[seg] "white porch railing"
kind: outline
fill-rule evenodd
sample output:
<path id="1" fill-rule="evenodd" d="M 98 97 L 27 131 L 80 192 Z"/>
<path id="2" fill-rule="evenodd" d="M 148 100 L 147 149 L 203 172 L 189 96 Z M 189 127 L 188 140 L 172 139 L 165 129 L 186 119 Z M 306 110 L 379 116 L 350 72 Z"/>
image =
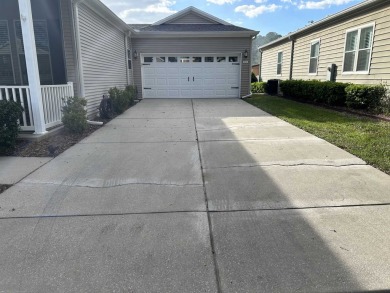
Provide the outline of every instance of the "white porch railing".
<path id="1" fill-rule="evenodd" d="M 65 99 L 74 95 L 73 87 L 73 83 L 69 82 L 68 84 L 62 85 L 42 85 L 41 89 L 43 108 L 46 129 L 57 125 L 61 124 L 62 114 L 62 108 Z M 0 100 L 12 100 L 20 104 L 24 110 L 19 121 L 22 130 L 27 131 L 33 131 L 35 130 L 34 126 L 33 115 L 31 107 L 31 100 L 29 86 L 0 86 Z"/>

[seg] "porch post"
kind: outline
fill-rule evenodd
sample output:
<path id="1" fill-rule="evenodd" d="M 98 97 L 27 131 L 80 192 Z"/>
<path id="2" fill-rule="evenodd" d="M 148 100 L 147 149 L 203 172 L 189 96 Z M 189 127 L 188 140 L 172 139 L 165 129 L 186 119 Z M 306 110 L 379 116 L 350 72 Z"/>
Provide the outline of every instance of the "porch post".
<path id="1" fill-rule="evenodd" d="M 30 93 L 34 124 L 35 130 L 35 134 L 42 134 L 46 132 L 44 117 L 41 89 L 39 72 L 36 49 L 35 39 L 33 25 L 31 4 L 30 0 L 18 0 L 21 24 L 22 33 L 27 72 L 30 92 Z"/>

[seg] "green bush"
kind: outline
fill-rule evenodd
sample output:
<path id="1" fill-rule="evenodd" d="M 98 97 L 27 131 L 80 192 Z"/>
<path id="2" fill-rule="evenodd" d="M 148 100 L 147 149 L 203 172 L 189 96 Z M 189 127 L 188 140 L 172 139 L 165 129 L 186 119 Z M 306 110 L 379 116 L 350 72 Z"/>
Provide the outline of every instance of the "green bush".
<path id="1" fill-rule="evenodd" d="M 9 149 L 15 146 L 17 136 L 20 129 L 20 126 L 18 121 L 24 109 L 17 103 L 13 101 L 0 100 L 0 153 L 4 152 Z"/>
<path id="2" fill-rule="evenodd" d="M 120 114 L 127 110 L 133 103 L 136 95 L 136 88 L 133 86 L 127 86 L 125 90 L 122 90 L 115 87 L 114 88 L 110 88 L 108 92 L 111 100 L 112 101 L 113 109 L 117 114 Z"/>
<path id="3" fill-rule="evenodd" d="M 314 80 L 288 80 L 280 82 L 280 88 L 284 95 L 294 99 L 305 101 L 314 102 L 330 105 L 336 105 L 341 106 L 345 105 L 346 97 L 345 88 L 349 85 L 345 83 L 333 82 L 328 81 L 324 82 Z"/>
<path id="4" fill-rule="evenodd" d="M 390 117 L 390 96 L 388 88 L 385 86 L 384 86 L 386 91 L 385 95 L 382 98 L 381 103 L 380 101 L 379 112 L 380 112 L 386 115 L 389 115 Z"/>
<path id="5" fill-rule="evenodd" d="M 382 101 L 386 99 L 386 88 L 382 85 L 364 85 L 350 84 L 346 89 L 346 103 L 347 107 L 355 109 L 367 109 L 371 110 L 378 109 Z"/>
<path id="6" fill-rule="evenodd" d="M 63 114 L 62 121 L 65 128 L 72 132 L 77 133 L 82 133 L 87 127 L 87 118 L 86 116 L 87 112 L 84 108 L 88 102 L 84 98 L 76 97 L 71 97 L 66 100 L 66 104 L 62 107 Z"/>
<path id="7" fill-rule="evenodd" d="M 254 93 L 264 93 L 265 91 L 266 86 L 266 82 L 255 82 L 251 83 L 251 92 Z"/>
<path id="8" fill-rule="evenodd" d="M 251 83 L 258 82 L 258 80 L 255 74 L 253 73 L 255 72 L 251 72 Z"/>

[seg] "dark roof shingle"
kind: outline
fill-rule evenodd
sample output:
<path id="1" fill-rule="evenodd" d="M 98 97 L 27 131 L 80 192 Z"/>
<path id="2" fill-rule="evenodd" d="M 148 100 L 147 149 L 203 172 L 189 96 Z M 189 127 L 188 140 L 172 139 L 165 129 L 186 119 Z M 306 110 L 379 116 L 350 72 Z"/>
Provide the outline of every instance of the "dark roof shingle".
<path id="1" fill-rule="evenodd" d="M 251 31 L 251 30 L 244 28 L 232 25 L 214 24 L 163 24 L 159 25 L 148 25 L 141 27 L 135 28 L 143 32 L 149 31 L 150 32 L 211 32 L 214 31 L 219 32 L 244 31 Z M 129 26 L 134 26 L 133 24 Z"/>

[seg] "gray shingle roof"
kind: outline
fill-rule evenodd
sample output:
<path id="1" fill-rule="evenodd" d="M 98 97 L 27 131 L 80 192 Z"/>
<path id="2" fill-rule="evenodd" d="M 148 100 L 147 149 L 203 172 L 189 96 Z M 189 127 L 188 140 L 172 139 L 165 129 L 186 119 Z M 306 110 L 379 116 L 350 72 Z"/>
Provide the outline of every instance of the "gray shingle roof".
<path id="1" fill-rule="evenodd" d="M 137 30 L 147 26 L 150 26 L 150 24 L 128 24 L 131 28 L 136 29 L 137 29 Z"/>
<path id="2" fill-rule="evenodd" d="M 214 24 L 162 24 L 160 25 L 149 25 L 142 27 L 138 27 L 139 30 L 145 32 L 147 31 L 152 32 L 210 32 L 214 31 L 218 32 L 245 31 L 251 31 L 251 30 L 244 28 L 232 25 Z M 129 25 L 132 26 L 134 25 Z"/>

